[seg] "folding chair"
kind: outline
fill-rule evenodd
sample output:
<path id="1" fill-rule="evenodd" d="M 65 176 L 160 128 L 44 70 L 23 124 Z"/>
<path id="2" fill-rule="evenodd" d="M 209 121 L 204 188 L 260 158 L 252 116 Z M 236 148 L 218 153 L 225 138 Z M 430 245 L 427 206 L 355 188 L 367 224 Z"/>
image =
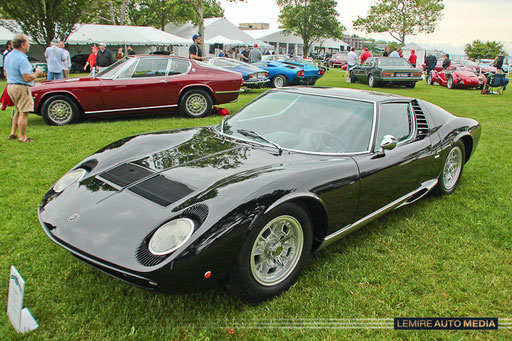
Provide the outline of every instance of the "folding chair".
<path id="1" fill-rule="evenodd" d="M 487 77 L 486 85 L 482 91 L 482 94 L 489 94 L 502 95 L 504 90 L 506 90 L 506 87 L 509 82 L 509 81 L 508 77 L 507 79 L 504 74 L 489 74 Z"/>

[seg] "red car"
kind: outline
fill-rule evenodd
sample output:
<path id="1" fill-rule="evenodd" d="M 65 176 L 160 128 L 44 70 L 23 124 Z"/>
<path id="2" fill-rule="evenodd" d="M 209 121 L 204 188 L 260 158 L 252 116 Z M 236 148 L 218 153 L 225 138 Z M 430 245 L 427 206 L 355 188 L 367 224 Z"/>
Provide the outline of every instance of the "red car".
<path id="1" fill-rule="evenodd" d="M 347 64 L 347 55 L 343 54 L 334 54 L 329 61 L 329 67 L 337 67 L 335 66 L 341 67 L 346 64 Z"/>
<path id="2" fill-rule="evenodd" d="M 476 73 L 490 73 L 488 72 L 496 73 L 497 71 L 496 67 L 491 66 L 481 65 L 473 61 L 469 60 L 453 60 L 452 62 L 452 66 L 454 66 L 458 69 L 462 69 L 475 72 Z"/>
<path id="3" fill-rule="evenodd" d="M 209 114 L 213 105 L 231 102 L 237 100 L 242 82 L 241 74 L 225 70 L 192 60 L 177 57 L 157 55 L 125 57 L 94 77 L 81 77 L 38 83 L 32 89 L 35 105 L 35 113 L 43 117 L 49 125 L 65 125 L 76 121 L 81 117 L 104 117 L 165 112 L 178 109 L 184 115 L 195 118 Z"/>
<path id="4" fill-rule="evenodd" d="M 465 70 L 453 70 L 437 71 L 433 70 L 427 77 L 427 84 L 430 85 L 438 84 L 446 87 L 450 89 L 459 88 L 482 88 L 485 83 L 485 75 L 478 75 L 473 72 Z"/>

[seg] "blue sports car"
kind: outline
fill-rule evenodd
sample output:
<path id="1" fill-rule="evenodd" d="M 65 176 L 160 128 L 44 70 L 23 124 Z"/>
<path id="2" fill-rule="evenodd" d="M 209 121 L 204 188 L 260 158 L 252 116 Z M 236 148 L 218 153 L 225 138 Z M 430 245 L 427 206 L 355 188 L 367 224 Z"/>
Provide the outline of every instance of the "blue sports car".
<path id="1" fill-rule="evenodd" d="M 267 71 L 257 67 L 252 64 L 245 63 L 241 61 L 229 58 L 221 57 L 215 57 L 209 58 L 206 62 L 211 65 L 217 66 L 228 70 L 236 72 L 241 73 L 244 81 L 243 85 L 249 88 L 260 88 L 269 81 L 268 76 L 269 75 Z"/>
<path id="2" fill-rule="evenodd" d="M 293 63 L 272 61 L 263 61 L 251 64 L 268 71 L 271 85 L 275 88 L 278 88 L 289 85 L 298 85 L 303 84 L 314 85 L 319 78 L 322 77 L 325 72 L 324 70 L 308 65 L 302 65 L 297 63 Z"/>

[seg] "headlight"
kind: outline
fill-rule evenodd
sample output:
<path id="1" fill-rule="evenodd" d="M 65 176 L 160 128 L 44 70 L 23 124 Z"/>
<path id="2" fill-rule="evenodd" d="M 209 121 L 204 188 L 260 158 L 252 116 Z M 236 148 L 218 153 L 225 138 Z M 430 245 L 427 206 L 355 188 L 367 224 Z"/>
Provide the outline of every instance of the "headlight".
<path id="1" fill-rule="evenodd" d="M 66 174 L 57 181 L 53 187 L 53 190 L 58 193 L 62 192 L 63 190 L 72 184 L 82 179 L 85 175 L 86 174 L 86 170 L 81 168 L 78 168 Z"/>
<path id="2" fill-rule="evenodd" d="M 180 219 L 173 220 L 161 226 L 153 235 L 149 243 L 149 251 L 155 255 L 164 255 L 173 252 L 183 245 L 190 237 L 194 229 L 194 223 L 191 219 L 185 218 L 178 218 Z"/>

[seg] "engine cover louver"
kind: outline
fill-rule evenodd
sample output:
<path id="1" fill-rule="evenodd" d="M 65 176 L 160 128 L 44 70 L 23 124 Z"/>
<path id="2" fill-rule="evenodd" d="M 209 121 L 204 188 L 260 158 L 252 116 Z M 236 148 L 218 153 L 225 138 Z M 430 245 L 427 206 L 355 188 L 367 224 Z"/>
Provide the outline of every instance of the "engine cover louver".
<path id="1" fill-rule="evenodd" d="M 122 187 L 125 187 L 134 182 L 142 179 L 154 173 L 150 170 L 134 164 L 129 163 L 125 163 L 118 166 L 114 168 L 104 172 L 100 174 L 101 177 L 113 183 Z"/>
<path id="2" fill-rule="evenodd" d="M 424 138 L 428 135 L 429 129 L 428 123 L 426 118 L 419 104 L 415 99 L 411 103 L 413 108 L 415 117 L 416 119 L 417 131 L 417 135 L 416 140 L 420 140 Z"/>
<path id="3" fill-rule="evenodd" d="M 193 189 L 181 183 L 174 181 L 168 179 L 162 175 L 158 175 L 128 188 L 128 190 L 163 206 L 167 206 L 172 203 L 177 201 L 193 192 Z"/>

